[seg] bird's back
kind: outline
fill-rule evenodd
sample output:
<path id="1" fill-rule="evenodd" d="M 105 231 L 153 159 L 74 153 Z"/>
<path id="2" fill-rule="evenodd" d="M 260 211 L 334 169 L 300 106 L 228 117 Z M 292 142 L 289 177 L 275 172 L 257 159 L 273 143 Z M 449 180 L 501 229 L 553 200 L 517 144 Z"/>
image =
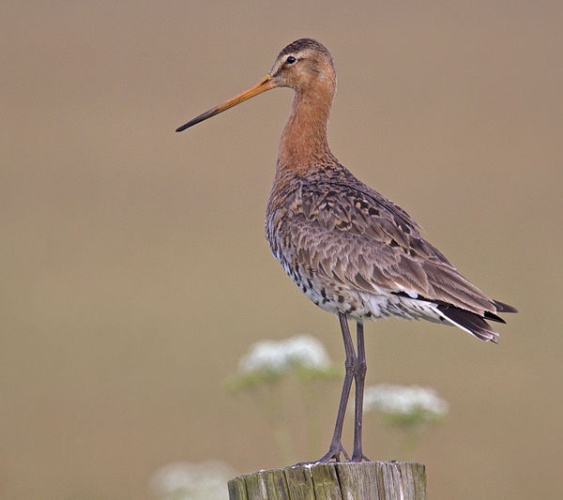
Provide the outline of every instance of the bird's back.
<path id="1" fill-rule="evenodd" d="M 421 236 L 421 228 L 405 211 L 357 179 L 344 167 L 334 160 L 298 173 L 280 167 L 270 194 L 267 211 L 266 234 L 273 253 L 293 280 L 314 303 L 327 311 L 345 314 L 359 321 L 392 316 L 410 319 L 423 319 L 452 323 L 480 338 L 495 341 L 497 334 L 484 319 L 503 322 L 496 313 L 516 311 L 512 307 L 490 299 L 460 274 L 445 256 Z"/>

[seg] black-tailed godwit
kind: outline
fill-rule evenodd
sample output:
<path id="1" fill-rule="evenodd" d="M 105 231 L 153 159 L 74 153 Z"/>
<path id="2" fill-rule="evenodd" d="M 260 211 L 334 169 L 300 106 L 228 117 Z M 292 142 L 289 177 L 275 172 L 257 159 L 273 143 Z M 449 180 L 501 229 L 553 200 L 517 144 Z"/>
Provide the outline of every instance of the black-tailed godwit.
<path id="1" fill-rule="evenodd" d="M 367 460 L 362 451 L 362 416 L 364 383 L 366 368 L 363 321 L 386 317 L 421 319 L 456 326 L 482 340 L 496 342 L 498 334 L 487 321 L 504 322 L 497 313 L 516 312 L 516 308 L 490 298 L 460 274 L 444 255 L 421 236 L 421 228 L 405 211 L 360 181 L 334 157 L 327 142 L 327 123 L 336 89 L 336 75 L 332 56 L 323 45 L 313 39 L 300 39 L 285 47 L 278 56 L 270 72 L 254 86 L 222 104 L 211 109 L 178 128 L 179 132 L 268 90 L 278 87 L 289 87 L 295 91 L 292 107 L 281 136 L 274 181 L 267 206 L 266 236 L 273 254 L 300 289 L 319 307 L 338 316 L 346 353 L 344 382 L 333 436 L 328 452 L 317 462 L 340 461 L 340 454 L 353 461 Z M 350 389 L 355 380 L 355 419 L 353 452 L 350 458 L 341 444 L 343 423 Z M 354 320 L 357 325 L 357 340 L 355 349 L 347 320 Z"/>

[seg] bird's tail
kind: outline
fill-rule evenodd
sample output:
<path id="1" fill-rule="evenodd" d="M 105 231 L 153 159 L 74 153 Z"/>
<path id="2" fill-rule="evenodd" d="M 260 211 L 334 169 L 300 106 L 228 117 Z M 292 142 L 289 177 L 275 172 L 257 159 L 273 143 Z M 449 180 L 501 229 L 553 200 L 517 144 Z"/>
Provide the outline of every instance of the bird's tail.
<path id="1" fill-rule="evenodd" d="M 442 317 L 447 321 L 484 341 L 490 341 L 497 344 L 499 335 L 486 320 L 504 323 L 506 322 L 496 314 L 486 311 L 483 316 L 448 304 L 440 304 L 437 308 Z M 517 309 L 510 305 L 495 301 L 496 312 L 516 313 Z"/>

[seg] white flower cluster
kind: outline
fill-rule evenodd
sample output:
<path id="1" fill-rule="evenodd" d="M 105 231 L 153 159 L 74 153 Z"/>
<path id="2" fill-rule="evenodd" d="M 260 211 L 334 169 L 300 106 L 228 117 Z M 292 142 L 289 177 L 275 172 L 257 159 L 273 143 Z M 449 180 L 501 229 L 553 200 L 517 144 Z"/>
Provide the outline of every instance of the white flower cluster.
<path id="1" fill-rule="evenodd" d="M 440 418 L 446 415 L 448 411 L 448 403 L 437 395 L 435 389 L 415 386 L 403 386 L 387 384 L 383 384 L 365 389 L 364 408 L 367 411 L 374 410 L 384 414 L 406 416 L 420 414 L 425 414 L 434 418 Z"/>
<path id="2" fill-rule="evenodd" d="M 296 366 L 319 369 L 328 367 L 330 363 L 329 358 L 321 342 L 315 338 L 307 335 L 298 335 L 290 338 L 286 340 L 276 341 L 267 340 L 258 342 L 251 346 L 249 352 L 239 360 L 239 371 L 243 373 L 250 373 L 260 371 L 269 371 L 281 373 L 290 369 Z"/>
<path id="3" fill-rule="evenodd" d="M 218 462 L 196 463 L 180 462 L 174 462 L 166 465 L 159 469 L 150 480 L 151 487 L 159 500 L 227 500 L 228 496 L 227 483 L 235 474 L 228 465 Z"/>

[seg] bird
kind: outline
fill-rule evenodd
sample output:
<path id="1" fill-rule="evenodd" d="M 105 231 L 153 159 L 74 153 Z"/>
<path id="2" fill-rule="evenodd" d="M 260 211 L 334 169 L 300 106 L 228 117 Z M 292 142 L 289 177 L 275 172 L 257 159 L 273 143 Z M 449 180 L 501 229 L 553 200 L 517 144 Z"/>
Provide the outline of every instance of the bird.
<path id="1" fill-rule="evenodd" d="M 298 287 L 314 304 L 338 317 L 345 350 L 345 375 L 333 434 L 327 453 L 313 463 L 349 461 L 354 462 L 368 461 L 362 446 L 363 397 L 367 365 L 365 351 L 364 322 L 381 318 L 421 319 L 457 327 L 483 341 L 497 343 L 499 334 L 488 322 L 506 323 L 498 314 L 518 312 L 515 307 L 490 298 L 461 274 L 442 252 L 423 238 L 421 226 L 404 210 L 358 179 L 336 159 L 328 144 L 327 125 L 336 89 L 336 75 L 333 57 L 323 44 L 310 38 L 302 38 L 291 43 L 281 50 L 269 72 L 256 85 L 199 115 L 175 130 L 180 132 L 260 94 L 278 87 L 287 87 L 295 91 L 292 104 L 280 138 L 273 184 L 267 202 L 265 233 L 273 255 Z M 342 443 L 342 432 L 348 401 L 353 382 L 355 386 L 354 431 L 352 455 L 348 454 Z M 349 322 L 356 322 L 356 342 L 354 347 Z"/>

